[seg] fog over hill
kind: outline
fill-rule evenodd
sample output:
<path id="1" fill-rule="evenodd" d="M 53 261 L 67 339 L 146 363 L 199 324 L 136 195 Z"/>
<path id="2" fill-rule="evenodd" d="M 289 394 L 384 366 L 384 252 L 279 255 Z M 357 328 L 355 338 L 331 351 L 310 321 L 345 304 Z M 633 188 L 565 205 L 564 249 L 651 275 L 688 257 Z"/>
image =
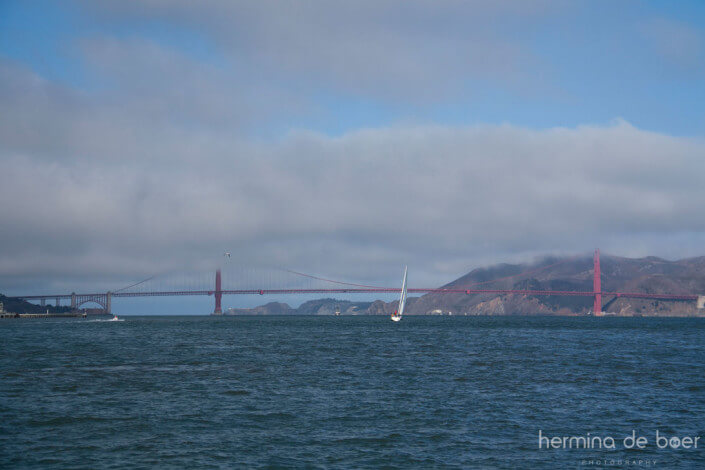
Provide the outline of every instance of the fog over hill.
<path id="1" fill-rule="evenodd" d="M 574 257 L 547 257 L 531 264 L 500 264 L 476 269 L 442 287 L 447 288 L 585 291 L 592 292 L 593 260 L 591 256 Z M 601 259 L 602 292 L 631 292 L 661 294 L 705 294 L 705 256 L 674 261 L 653 257 L 635 259 L 602 254 Z M 409 298 L 406 313 L 412 315 L 440 314 L 469 315 L 532 315 L 543 314 L 566 315 L 587 314 L 592 307 L 593 297 L 530 296 L 515 294 L 447 294 L 431 293 L 422 296 Z M 337 306 L 343 314 L 389 314 L 397 308 L 397 302 L 354 302 L 331 299 L 321 299 L 304 303 L 296 310 L 285 304 L 272 303 L 252 309 L 238 309 L 232 314 L 332 314 Z M 603 299 L 603 311 L 620 315 L 666 316 L 705 315 L 703 311 L 698 311 L 694 301 L 670 301 L 621 298 L 605 295 Z"/>
<path id="2" fill-rule="evenodd" d="M 692 294 L 705 293 L 705 257 L 701 257 L 670 261 L 654 257 L 634 259 L 602 254 L 601 259 L 601 279 L 603 292 L 632 292 L 662 294 Z M 549 257 L 533 264 L 521 265 L 502 264 L 476 269 L 443 287 L 452 288 L 593 291 L 593 260 L 591 256 L 573 258 L 557 258 Z M 429 294 L 421 297 L 409 307 L 409 313 L 426 314 L 438 309 L 458 314 L 586 314 L 592 307 L 593 297 L 568 297 L 483 294 L 476 295 L 454 294 Z M 603 311 L 625 315 L 695 315 L 697 310 L 694 302 L 662 301 L 623 298 L 615 299 L 610 296 L 603 296 Z"/>

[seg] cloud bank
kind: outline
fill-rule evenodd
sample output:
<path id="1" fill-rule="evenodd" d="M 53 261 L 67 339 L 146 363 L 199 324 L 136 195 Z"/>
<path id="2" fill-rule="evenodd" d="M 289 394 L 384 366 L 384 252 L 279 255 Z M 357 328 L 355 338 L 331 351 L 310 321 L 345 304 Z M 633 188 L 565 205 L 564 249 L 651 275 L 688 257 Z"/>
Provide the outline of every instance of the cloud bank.
<path id="1" fill-rule="evenodd" d="M 0 221 L 0 288 L 10 294 L 78 289 L 111 289 L 162 271 L 210 270 L 227 250 L 241 266 L 279 266 L 377 285 L 396 285 L 402 265 L 411 265 L 415 285 L 439 285 L 485 263 L 528 260 L 540 254 L 587 252 L 597 246 L 612 253 L 633 256 L 652 254 L 673 258 L 703 254 L 705 141 L 642 128 L 625 119 L 566 126 L 532 126 L 507 124 L 450 124 L 415 118 L 431 105 L 458 100 L 472 113 L 472 95 L 502 88 L 514 96 L 546 97 L 546 86 L 561 99 L 560 74 L 552 75 L 533 39 L 543 27 L 575 9 L 563 2 L 435 2 L 374 3 L 318 2 L 210 2 L 120 2 L 83 3 L 97 27 L 73 39 L 71 46 L 85 72 L 86 86 L 44 78 L 26 64 L 0 56 Z M 643 22 L 639 34 L 652 38 L 657 52 L 683 65 L 702 49 L 700 32 L 682 29 L 679 23 Z M 418 110 L 382 125 L 349 126 L 335 134 L 310 125 L 311 120 L 348 122 L 357 99 L 370 105 L 369 120 L 375 121 L 387 105 Z M 663 38 L 674 38 L 693 47 L 675 57 Z M 168 25 L 145 32 L 133 25 L 144 22 Z M 340 99 L 346 111 L 335 112 Z"/>
<path id="2" fill-rule="evenodd" d="M 678 256 L 691 254 L 689 245 L 662 250 L 665 239 L 682 233 L 701 234 L 705 228 L 700 201 L 704 200 L 705 144 L 699 140 L 643 131 L 622 120 L 603 126 L 535 130 L 514 126 L 404 126 L 357 130 L 335 138 L 314 132 L 293 132 L 278 141 L 257 142 L 224 132 L 179 132 L 142 121 L 121 120 L 122 106 L 116 115 L 108 115 L 27 72 L 4 67 L 0 89 L 21 91 L 1 96 L 5 115 L 2 155 L 4 181 L 0 188 L 2 229 L 0 255 L 0 275 L 6 284 L 13 278 L 62 273 L 77 278 L 136 276 L 189 266 L 202 268 L 228 249 L 240 264 L 285 266 L 373 282 L 385 282 L 404 263 L 414 264 L 418 279 L 444 281 L 482 262 L 525 257 L 542 252 L 588 250 L 597 245 L 624 254 L 658 253 Z M 57 120 L 60 131 L 43 134 L 47 122 Z M 36 103 L 29 114 L 26 103 Z"/>

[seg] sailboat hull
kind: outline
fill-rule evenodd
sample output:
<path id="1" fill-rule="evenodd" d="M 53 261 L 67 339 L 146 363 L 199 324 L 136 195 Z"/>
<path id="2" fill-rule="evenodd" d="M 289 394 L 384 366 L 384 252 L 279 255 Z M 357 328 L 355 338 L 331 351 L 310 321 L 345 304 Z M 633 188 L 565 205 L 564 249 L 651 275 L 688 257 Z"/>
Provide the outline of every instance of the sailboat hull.
<path id="1" fill-rule="evenodd" d="M 402 317 L 400 316 L 392 316 L 390 317 L 392 321 L 396 322 L 400 321 Z"/>

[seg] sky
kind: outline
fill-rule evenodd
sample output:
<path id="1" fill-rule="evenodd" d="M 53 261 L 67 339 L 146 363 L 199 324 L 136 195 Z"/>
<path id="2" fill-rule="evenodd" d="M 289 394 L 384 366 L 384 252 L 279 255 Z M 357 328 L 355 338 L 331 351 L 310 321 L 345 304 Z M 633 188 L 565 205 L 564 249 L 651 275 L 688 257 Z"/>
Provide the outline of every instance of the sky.
<path id="1" fill-rule="evenodd" d="M 231 252 L 228 262 L 241 267 L 283 267 L 345 281 L 388 286 L 398 285 L 404 265 L 409 265 L 409 286 L 439 286 L 481 266 L 502 262 L 528 262 L 549 254 L 589 253 L 596 247 L 614 255 L 634 257 L 652 255 L 675 259 L 705 254 L 705 1 L 479 1 L 233 1 L 210 0 L 0 1 L 0 8 L 0 292 L 11 295 L 113 290 L 146 277 L 178 272 L 211 272 Z M 124 309 L 183 313 L 210 308 L 211 299 L 165 299 L 146 304 L 124 303 Z M 225 300 L 225 305 L 248 306 L 263 303 L 259 298 Z"/>

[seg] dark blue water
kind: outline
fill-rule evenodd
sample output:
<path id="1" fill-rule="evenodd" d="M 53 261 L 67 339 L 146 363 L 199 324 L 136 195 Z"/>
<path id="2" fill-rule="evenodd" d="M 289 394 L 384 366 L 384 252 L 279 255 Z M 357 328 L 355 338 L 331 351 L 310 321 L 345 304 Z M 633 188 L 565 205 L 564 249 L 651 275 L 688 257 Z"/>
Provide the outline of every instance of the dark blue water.
<path id="1" fill-rule="evenodd" d="M 128 317 L 121 323 L 78 320 L 3 320 L 0 324 L 0 468 L 230 468 L 235 467 L 292 468 L 595 468 L 608 467 L 705 468 L 705 442 L 696 449 L 658 449 L 654 440 L 656 429 L 669 436 L 705 436 L 705 319 L 466 317 L 407 317 L 397 325 L 382 317 Z M 538 431 L 549 436 L 612 436 L 618 449 L 538 449 Z M 621 440 L 633 430 L 649 439 L 644 450 L 624 450 Z"/>

